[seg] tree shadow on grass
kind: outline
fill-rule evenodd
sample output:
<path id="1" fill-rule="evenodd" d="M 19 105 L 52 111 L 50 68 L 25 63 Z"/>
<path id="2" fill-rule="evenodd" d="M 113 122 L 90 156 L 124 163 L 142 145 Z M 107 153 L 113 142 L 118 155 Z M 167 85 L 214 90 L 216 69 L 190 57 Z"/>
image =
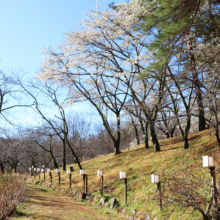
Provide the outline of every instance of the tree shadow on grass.
<path id="1" fill-rule="evenodd" d="M 17 217 L 26 217 L 29 216 L 25 213 L 19 210 L 16 210 L 15 215 Z"/>
<path id="2" fill-rule="evenodd" d="M 63 220 L 63 217 L 53 217 L 45 215 L 44 216 L 43 215 L 44 219 L 48 219 L 57 220 Z"/>
<path id="3" fill-rule="evenodd" d="M 49 192 L 47 190 L 39 188 L 36 188 L 39 190 L 45 192 Z"/>
<path id="4" fill-rule="evenodd" d="M 161 149 L 161 152 L 168 151 L 172 150 L 181 149 L 181 147 L 172 147 L 165 149 Z"/>
<path id="5" fill-rule="evenodd" d="M 27 218 L 34 217 L 34 219 L 36 219 L 36 215 L 32 214 L 27 214 L 18 210 L 17 210 L 14 217 L 16 218 L 14 219 L 19 218 L 26 217 Z M 46 219 L 61 220 L 64 218 L 60 217 L 62 218 L 57 217 L 53 217 L 45 215 L 44 216 L 44 220 L 46 217 Z"/>
<path id="6" fill-rule="evenodd" d="M 45 206 L 49 206 L 53 205 L 53 207 L 57 206 L 58 207 L 65 205 L 71 206 L 72 205 L 76 206 L 80 206 L 80 205 L 71 201 L 64 202 L 59 200 L 59 199 L 58 197 L 58 201 L 51 200 L 50 198 L 47 198 L 39 196 L 34 196 L 34 199 L 38 201 L 32 201 L 34 200 L 29 201 L 29 203 L 34 204 L 40 205 L 39 204 L 39 203 Z"/>

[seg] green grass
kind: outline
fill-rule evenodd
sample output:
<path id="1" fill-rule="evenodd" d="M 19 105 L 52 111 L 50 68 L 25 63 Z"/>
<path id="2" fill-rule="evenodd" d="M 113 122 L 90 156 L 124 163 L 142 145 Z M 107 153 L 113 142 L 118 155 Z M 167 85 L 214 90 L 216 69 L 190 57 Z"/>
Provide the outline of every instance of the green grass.
<path id="1" fill-rule="evenodd" d="M 118 210 L 125 208 L 124 199 L 124 184 L 119 178 L 119 171 L 124 171 L 127 173 L 128 181 L 128 205 L 126 208 L 129 214 L 136 208 L 138 210 L 138 214 L 147 213 L 152 215 L 150 216 L 159 216 L 162 220 L 166 214 L 166 211 L 160 212 L 155 202 L 156 186 L 151 183 L 151 174 L 156 173 L 161 175 L 163 180 L 163 172 L 170 170 L 180 173 L 189 168 L 194 175 L 201 175 L 208 174 L 208 170 L 203 168 L 202 167 L 202 155 L 210 155 L 214 157 L 216 168 L 218 171 L 220 159 L 218 156 L 220 152 L 214 137 L 213 130 L 205 130 L 205 131 L 190 135 L 189 138 L 190 149 L 184 150 L 181 138 L 179 137 L 160 141 L 161 148 L 161 152 L 154 153 L 152 146 L 147 150 L 141 145 L 122 151 L 120 155 L 115 156 L 111 154 L 86 161 L 82 163 L 83 168 L 88 176 L 88 191 L 94 195 L 99 195 L 100 179 L 96 176 L 97 170 L 103 170 L 104 174 L 104 195 L 106 196 L 115 197 L 120 203 Z M 79 175 L 79 169 L 76 164 L 72 164 L 66 167 L 73 166 L 74 170 L 72 174 L 72 189 L 82 192 L 82 176 Z M 201 219 L 201 215 L 196 212 L 192 213 L 183 210 L 174 212 L 168 219 L 182 219 Z M 60 188 L 64 188 L 68 189 L 69 178 L 66 172 L 61 171 L 61 184 Z M 52 170 L 53 180 L 53 184 L 57 189 L 57 174 Z M 49 177 L 47 173 L 46 180 L 49 185 Z M 217 181 L 219 175 L 217 172 Z"/>

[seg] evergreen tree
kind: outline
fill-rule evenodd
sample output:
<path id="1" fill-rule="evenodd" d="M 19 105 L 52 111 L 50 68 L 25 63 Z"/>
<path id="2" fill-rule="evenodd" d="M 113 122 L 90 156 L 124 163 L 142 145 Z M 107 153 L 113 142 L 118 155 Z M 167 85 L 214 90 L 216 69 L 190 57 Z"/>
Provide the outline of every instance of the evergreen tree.
<path id="1" fill-rule="evenodd" d="M 143 2 L 147 3 L 149 13 L 140 19 L 143 21 L 136 27 L 139 30 L 145 31 L 147 35 L 151 36 L 152 42 L 149 47 L 151 51 L 155 51 L 156 60 L 151 64 L 149 68 L 160 68 L 170 61 L 172 58 L 177 59 L 177 56 L 181 56 L 181 60 L 185 60 L 182 64 L 184 64 L 183 72 L 188 72 L 188 76 L 193 82 L 195 87 L 197 98 L 197 103 L 199 115 L 199 131 L 204 130 L 205 128 L 205 119 L 202 94 L 200 78 L 200 73 L 196 68 L 196 58 L 194 54 L 194 49 L 193 44 L 197 41 L 201 41 L 209 40 L 213 36 L 220 36 L 219 1 L 193 0 L 158 0 L 156 1 L 146 0 Z M 187 50 L 188 58 L 186 59 L 186 54 L 183 49 Z M 181 65 L 179 62 L 178 65 Z"/>

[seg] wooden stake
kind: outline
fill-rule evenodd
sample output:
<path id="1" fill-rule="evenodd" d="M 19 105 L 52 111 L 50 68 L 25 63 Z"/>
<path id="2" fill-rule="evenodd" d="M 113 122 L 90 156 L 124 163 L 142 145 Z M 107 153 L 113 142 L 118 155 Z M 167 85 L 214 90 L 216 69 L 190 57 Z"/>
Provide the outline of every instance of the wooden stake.
<path id="1" fill-rule="evenodd" d="M 157 187 L 159 195 L 159 205 L 161 212 L 162 210 L 162 203 L 161 190 L 161 183 L 160 180 L 158 184 L 157 182 Z"/>
<path id="2" fill-rule="evenodd" d="M 103 196 L 103 176 L 101 176 L 101 196 Z"/>
<path id="3" fill-rule="evenodd" d="M 72 174 L 70 172 L 69 177 L 69 188 L 71 188 L 72 183 L 71 182 L 71 178 Z"/>
<path id="4" fill-rule="evenodd" d="M 127 178 L 122 179 L 124 180 L 125 186 L 125 203 L 127 206 Z"/>
<path id="5" fill-rule="evenodd" d="M 58 184 L 60 187 L 60 172 L 58 172 Z"/>

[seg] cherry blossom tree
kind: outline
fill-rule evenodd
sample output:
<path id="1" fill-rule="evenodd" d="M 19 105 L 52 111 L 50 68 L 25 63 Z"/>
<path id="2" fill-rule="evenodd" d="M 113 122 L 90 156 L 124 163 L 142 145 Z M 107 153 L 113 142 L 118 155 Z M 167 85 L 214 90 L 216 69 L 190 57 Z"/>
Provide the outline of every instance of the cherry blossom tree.
<path id="1" fill-rule="evenodd" d="M 140 6 L 139 1 L 132 1 L 129 3 L 119 4 L 116 11 L 108 8 L 104 11 L 97 10 L 88 12 L 85 19 L 79 23 L 79 30 L 66 34 L 66 40 L 64 44 L 59 47 L 60 53 L 51 48 L 47 48 L 45 53 L 46 58 L 41 67 L 41 72 L 38 78 L 59 83 L 63 86 L 69 86 L 71 98 L 75 100 L 84 98 L 89 101 L 97 110 L 101 117 L 106 128 L 114 143 L 117 155 L 120 132 L 120 112 L 124 106 L 126 110 L 130 109 L 123 104 L 129 98 L 134 99 L 139 107 L 142 111 L 146 121 L 149 122 L 149 126 L 155 151 L 160 151 L 159 145 L 154 128 L 161 101 L 163 97 L 164 83 L 166 77 L 164 69 L 153 71 L 148 71 L 149 76 L 137 81 L 140 74 L 144 72 L 150 60 L 152 60 L 154 55 L 150 53 L 147 46 L 150 39 L 147 39 L 144 33 L 136 32 L 132 29 L 133 25 L 140 20 L 139 18 L 147 12 L 144 6 Z M 107 122 L 103 113 L 98 107 L 98 103 L 102 103 L 108 107 L 116 116 L 116 120 L 118 124 L 118 134 L 115 139 L 109 131 Z M 109 99 L 108 103 L 105 99 Z"/>

